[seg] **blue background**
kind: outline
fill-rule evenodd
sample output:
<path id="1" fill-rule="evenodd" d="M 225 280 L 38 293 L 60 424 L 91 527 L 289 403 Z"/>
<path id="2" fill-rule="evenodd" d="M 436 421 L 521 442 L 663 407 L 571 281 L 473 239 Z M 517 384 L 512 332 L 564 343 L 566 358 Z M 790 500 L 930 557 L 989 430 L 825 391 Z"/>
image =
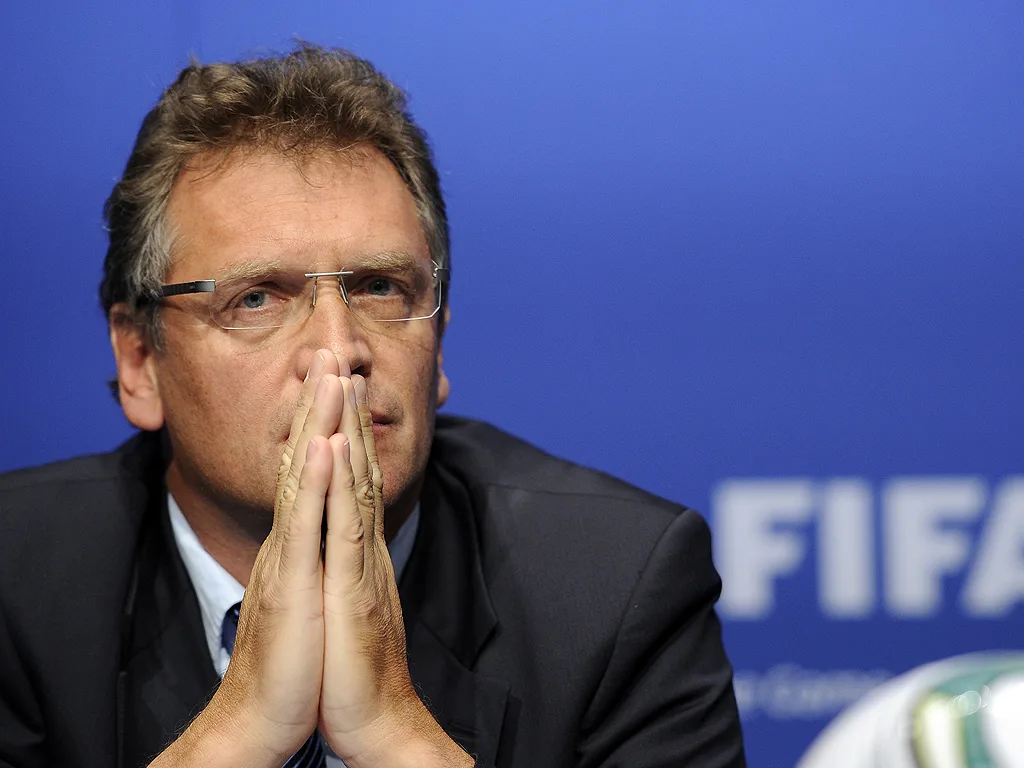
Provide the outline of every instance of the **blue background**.
<path id="1" fill-rule="evenodd" d="M 1017 0 L 585 2 L 250 2 L 197 0 L 94 3 L 4 3 L 0 11 L 0 283 L 3 293 L 0 338 L 0 470 L 111 448 L 130 432 L 103 384 L 114 369 L 96 293 L 105 246 L 100 207 L 125 162 L 140 120 L 192 52 L 206 62 L 285 49 L 294 36 L 357 50 L 410 92 L 412 111 L 431 136 L 449 205 L 453 238 L 453 322 L 446 338 L 446 367 L 454 387 L 448 410 L 490 420 L 552 450 L 713 514 L 712 493 L 726 478 L 861 477 L 874 488 L 902 475 L 979 475 L 991 486 L 1024 468 L 1024 338 L 1021 309 L 1024 208 L 1024 5 Z M 827 620 L 816 603 L 810 560 L 778 585 L 776 610 L 761 620 L 726 619 L 726 641 L 736 668 L 761 673 L 784 661 L 815 669 L 901 670 L 952 653 L 1021 643 L 1022 606 L 996 622 L 972 620 L 957 609 L 955 583 L 938 615 L 900 622 L 879 609 L 860 621 Z M 748 710 L 745 729 L 751 766 L 790 766 L 829 717 L 786 719 Z"/>

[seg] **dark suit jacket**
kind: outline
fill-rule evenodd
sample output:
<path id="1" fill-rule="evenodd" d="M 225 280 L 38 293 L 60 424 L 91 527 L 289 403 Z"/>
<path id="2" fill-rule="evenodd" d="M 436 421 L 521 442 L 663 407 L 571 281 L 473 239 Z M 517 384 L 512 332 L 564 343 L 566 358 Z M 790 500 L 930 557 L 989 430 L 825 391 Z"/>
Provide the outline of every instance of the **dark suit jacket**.
<path id="1" fill-rule="evenodd" d="M 713 606 L 721 586 L 710 560 L 709 528 L 697 514 L 596 472 L 561 461 L 482 423 L 439 417 L 421 508 L 421 528 L 400 586 L 411 674 L 420 694 L 446 731 L 484 765 L 535 767 L 743 766 L 744 760 L 731 676 Z M 141 434 L 115 452 L 12 473 L 0 478 L 0 763 L 1 767 L 145 765 L 200 711 L 217 685 L 193 589 L 170 534 L 163 477 L 165 460 L 158 434 Z"/>

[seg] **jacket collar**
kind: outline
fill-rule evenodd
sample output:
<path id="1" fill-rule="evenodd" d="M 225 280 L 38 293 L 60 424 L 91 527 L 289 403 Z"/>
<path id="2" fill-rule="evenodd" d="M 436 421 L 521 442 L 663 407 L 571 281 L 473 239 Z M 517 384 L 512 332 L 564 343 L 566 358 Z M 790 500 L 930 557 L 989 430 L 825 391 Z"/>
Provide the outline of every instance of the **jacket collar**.
<path id="1" fill-rule="evenodd" d="M 421 526 L 409 564 L 400 584 L 410 673 L 420 695 L 447 733 L 483 765 L 496 765 L 509 696 L 508 683 L 473 672 L 477 658 L 498 625 L 484 579 L 471 490 L 438 460 L 436 450 L 421 495 Z"/>

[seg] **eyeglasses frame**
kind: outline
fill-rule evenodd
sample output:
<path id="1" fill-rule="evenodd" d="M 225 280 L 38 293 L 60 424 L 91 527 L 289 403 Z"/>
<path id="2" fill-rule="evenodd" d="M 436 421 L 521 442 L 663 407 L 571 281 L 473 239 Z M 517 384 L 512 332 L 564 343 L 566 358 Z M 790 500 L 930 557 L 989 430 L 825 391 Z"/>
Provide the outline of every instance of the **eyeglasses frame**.
<path id="1" fill-rule="evenodd" d="M 159 298 L 166 298 L 181 295 L 188 295 L 202 293 L 213 293 L 216 289 L 216 279 L 206 279 L 173 284 L 167 284 L 160 286 Z M 431 314 L 422 316 L 398 319 L 380 319 L 373 322 L 408 322 L 436 317 L 442 305 L 442 285 L 449 280 L 450 268 L 439 266 L 436 262 L 430 261 L 433 267 L 432 275 L 437 293 L 437 304 Z M 303 277 L 314 280 L 313 286 L 311 310 L 315 308 L 318 282 L 319 277 L 337 277 L 343 301 L 350 308 L 348 295 L 342 277 L 346 275 L 353 275 L 355 271 L 342 269 L 338 271 L 303 273 Z M 226 328 L 223 330 L 260 330 L 258 329 Z M 268 326 L 270 328 L 287 326 Z"/>

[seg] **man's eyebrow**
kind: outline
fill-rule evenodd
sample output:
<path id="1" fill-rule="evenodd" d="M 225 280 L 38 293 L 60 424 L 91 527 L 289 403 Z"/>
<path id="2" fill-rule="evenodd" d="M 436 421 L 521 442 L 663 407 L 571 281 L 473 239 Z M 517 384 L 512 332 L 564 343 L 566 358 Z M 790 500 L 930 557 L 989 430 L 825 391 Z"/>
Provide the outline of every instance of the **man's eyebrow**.
<path id="1" fill-rule="evenodd" d="M 242 280 L 263 277 L 284 272 L 297 272 L 302 270 L 281 260 L 258 261 L 254 260 L 235 263 L 228 268 L 216 280 L 229 281 Z"/>
<path id="2" fill-rule="evenodd" d="M 356 257 L 343 264 L 343 268 L 357 267 L 361 270 L 372 270 L 393 271 L 422 265 L 421 258 L 404 251 L 382 251 L 375 253 Z"/>

